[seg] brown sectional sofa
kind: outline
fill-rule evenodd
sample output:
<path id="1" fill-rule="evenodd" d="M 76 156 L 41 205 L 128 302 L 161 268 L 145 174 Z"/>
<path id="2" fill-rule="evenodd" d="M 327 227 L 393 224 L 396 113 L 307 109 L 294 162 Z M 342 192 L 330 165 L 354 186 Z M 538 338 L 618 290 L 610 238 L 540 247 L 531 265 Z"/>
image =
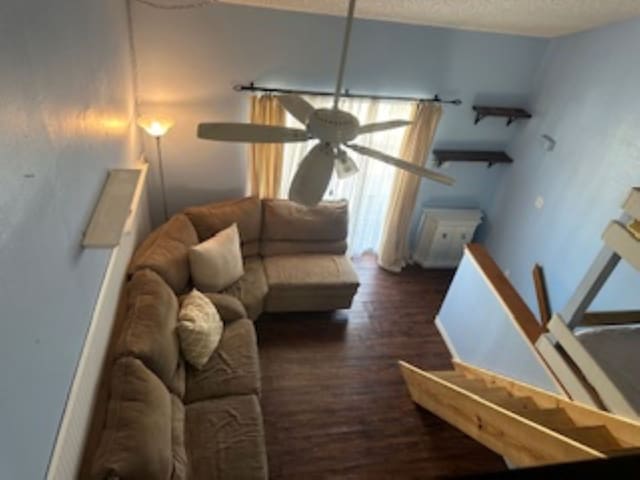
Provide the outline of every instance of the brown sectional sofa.
<path id="1" fill-rule="evenodd" d="M 310 208 L 282 200 L 246 199 L 188 208 L 151 233 L 135 252 L 129 268 L 129 280 L 125 288 L 122 326 L 114 336 L 113 352 L 104 371 L 108 394 L 105 411 L 94 423 L 96 447 L 85 455 L 89 466 L 82 470 L 95 479 L 262 479 L 268 476 L 260 400 L 260 370 L 256 337 L 253 322 L 263 311 L 272 312 L 330 310 L 349 307 L 358 287 L 358 279 L 346 255 L 347 211 L 345 202 L 329 203 Z M 245 271 L 241 279 L 222 292 L 205 292 L 218 310 L 225 326 L 220 344 L 203 369 L 197 370 L 186 364 L 181 354 L 175 329 L 181 296 L 191 289 L 188 254 L 190 247 L 210 237 L 235 222 L 239 226 Z"/>

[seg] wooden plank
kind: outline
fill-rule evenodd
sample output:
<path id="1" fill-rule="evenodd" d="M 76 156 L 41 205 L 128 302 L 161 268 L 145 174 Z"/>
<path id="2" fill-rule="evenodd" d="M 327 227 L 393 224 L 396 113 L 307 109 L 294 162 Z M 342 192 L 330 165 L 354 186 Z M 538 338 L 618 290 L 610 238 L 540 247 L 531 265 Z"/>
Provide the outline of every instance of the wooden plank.
<path id="1" fill-rule="evenodd" d="M 587 380 L 595 389 L 605 405 L 607 409 L 617 414 L 629 416 L 636 419 L 638 415 L 633 407 L 596 361 L 567 327 L 559 315 L 554 315 L 548 325 L 549 330 L 576 364 Z M 638 433 L 640 439 L 640 430 Z"/>
<path id="2" fill-rule="evenodd" d="M 640 271 L 640 241 L 636 239 L 634 235 L 620 222 L 616 221 L 612 221 L 603 234 L 603 240 L 607 246 L 636 269 Z"/>
<path id="3" fill-rule="evenodd" d="M 629 215 L 636 220 L 640 220 L 640 187 L 634 187 L 631 191 L 629 195 L 623 204 L 623 210 Z"/>
<path id="4" fill-rule="evenodd" d="M 510 412 L 460 388 L 403 362 L 399 362 L 403 377 L 411 395 L 413 401 L 442 418 L 481 443 L 500 454 L 505 456 L 518 466 L 528 466 L 595 458 L 603 458 L 602 454 Z"/>
<path id="5" fill-rule="evenodd" d="M 528 409 L 518 410 L 513 412 L 549 429 L 556 431 L 563 428 L 571 428 L 576 427 L 576 423 L 571 418 L 563 408 L 547 408 L 543 409 Z"/>
<path id="6" fill-rule="evenodd" d="M 483 246 L 479 244 L 467 244 L 466 249 L 471 257 L 478 266 L 512 319 L 514 320 L 530 341 L 533 344 L 544 331 L 543 327 L 539 324 L 534 315 L 522 298 Z"/>
<path id="7" fill-rule="evenodd" d="M 605 452 L 617 450 L 625 448 L 611 433 L 607 428 L 601 425 L 581 427 L 575 427 L 560 429 L 557 431 L 562 435 L 570 438 L 584 445 L 586 445 L 600 452 Z"/>
<path id="8" fill-rule="evenodd" d="M 91 220 L 83 238 L 82 246 L 86 248 L 109 248 L 117 246 L 120 241 L 125 223 L 129 216 L 132 202 L 141 172 L 141 169 L 116 169 L 110 171 L 101 193 L 100 197 L 93 212 Z"/>
<path id="9" fill-rule="evenodd" d="M 606 311 L 586 312 L 580 325 L 585 326 L 612 325 L 619 325 L 640 323 L 640 311 L 636 310 L 629 310 L 625 311 Z"/>
<path id="10" fill-rule="evenodd" d="M 565 352 L 558 349 L 553 338 L 550 334 L 547 333 L 540 336 L 535 345 L 540 354 L 544 357 L 547 363 L 554 372 L 569 394 L 570 398 L 581 403 L 598 408 L 602 406 L 601 401 L 593 388 L 585 381 L 584 377 L 567 356 Z"/>
<path id="11" fill-rule="evenodd" d="M 513 163 L 513 159 L 504 152 L 500 151 L 461 150 L 444 150 L 438 149 L 433 151 L 437 166 L 441 166 L 444 162 L 464 162 L 487 163 L 489 167 L 495 164 L 508 164 Z"/>
<path id="12" fill-rule="evenodd" d="M 519 119 L 527 119 L 532 117 L 531 113 L 522 108 L 512 107 L 506 107 L 484 106 L 475 105 L 471 108 L 476 112 L 476 117 L 473 124 L 479 123 L 484 118 L 489 116 L 496 117 L 508 118 L 506 125 L 508 126 L 516 120 Z"/>
<path id="13" fill-rule="evenodd" d="M 620 258 L 614 251 L 605 245 L 601 250 L 583 278 L 565 307 L 562 311 L 561 315 L 567 324 L 572 328 L 579 325 L 586 311 L 596 296 L 619 262 Z"/>
<path id="14" fill-rule="evenodd" d="M 515 394 L 532 396 L 539 405 L 549 408 L 562 408 L 578 426 L 604 425 L 618 438 L 625 443 L 640 446 L 640 422 L 618 416 L 589 406 L 574 402 L 560 396 L 518 381 L 465 363 L 457 360 L 453 360 L 454 369 L 468 376 L 480 378 L 490 385 L 498 385 L 503 387 Z"/>
<path id="15" fill-rule="evenodd" d="M 547 324 L 551 317 L 548 294 L 542 266 L 535 264 L 532 273 L 540 316 L 540 322 L 543 326 Z"/>

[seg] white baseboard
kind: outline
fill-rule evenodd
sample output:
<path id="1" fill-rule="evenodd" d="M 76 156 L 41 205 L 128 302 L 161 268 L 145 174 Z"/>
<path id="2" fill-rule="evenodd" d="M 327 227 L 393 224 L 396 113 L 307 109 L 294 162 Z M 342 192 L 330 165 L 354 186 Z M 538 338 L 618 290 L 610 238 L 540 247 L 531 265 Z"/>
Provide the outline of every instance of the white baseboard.
<path id="1" fill-rule="evenodd" d="M 439 317 L 436 314 L 435 323 L 436 327 L 441 336 L 451 355 L 452 359 L 459 359 L 459 357 L 454 346 L 443 325 Z"/>

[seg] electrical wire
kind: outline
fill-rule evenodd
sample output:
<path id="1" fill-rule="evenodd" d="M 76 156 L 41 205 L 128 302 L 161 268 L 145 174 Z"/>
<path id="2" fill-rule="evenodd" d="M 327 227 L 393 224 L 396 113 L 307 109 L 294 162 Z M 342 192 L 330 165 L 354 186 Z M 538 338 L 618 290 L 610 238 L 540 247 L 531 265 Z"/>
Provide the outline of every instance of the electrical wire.
<path id="1" fill-rule="evenodd" d="M 153 8 L 167 10 L 178 10 L 191 9 L 203 7 L 210 5 L 217 2 L 219 0 L 205 0 L 195 1 L 188 3 L 181 2 L 181 4 L 174 4 L 160 3 L 156 1 L 152 0 L 133 0 L 135 1 Z"/>

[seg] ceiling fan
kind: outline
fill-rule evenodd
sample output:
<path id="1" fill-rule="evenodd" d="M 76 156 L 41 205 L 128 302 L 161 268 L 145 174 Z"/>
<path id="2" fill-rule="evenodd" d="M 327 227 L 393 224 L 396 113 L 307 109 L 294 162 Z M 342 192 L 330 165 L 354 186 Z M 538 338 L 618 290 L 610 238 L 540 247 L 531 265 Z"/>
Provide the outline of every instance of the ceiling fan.
<path id="1" fill-rule="evenodd" d="M 302 142 L 315 138 L 319 142 L 309 151 L 300 163 L 292 181 L 289 192 L 289 199 L 305 205 L 315 205 L 321 200 L 330 181 L 334 167 L 339 178 L 346 178 L 358 172 L 357 165 L 348 155 L 343 147 L 420 176 L 451 186 L 455 179 L 370 148 L 350 142 L 360 135 L 406 126 L 412 122 L 401 120 L 395 120 L 361 125 L 355 116 L 338 108 L 341 92 L 347 53 L 356 0 L 350 0 L 337 82 L 334 95 L 332 108 L 315 108 L 300 96 L 288 94 L 277 97 L 282 106 L 295 118 L 304 125 L 306 129 L 280 127 L 247 123 L 199 123 L 197 132 L 198 138 L 221 141 L 260 143 Z"/>

